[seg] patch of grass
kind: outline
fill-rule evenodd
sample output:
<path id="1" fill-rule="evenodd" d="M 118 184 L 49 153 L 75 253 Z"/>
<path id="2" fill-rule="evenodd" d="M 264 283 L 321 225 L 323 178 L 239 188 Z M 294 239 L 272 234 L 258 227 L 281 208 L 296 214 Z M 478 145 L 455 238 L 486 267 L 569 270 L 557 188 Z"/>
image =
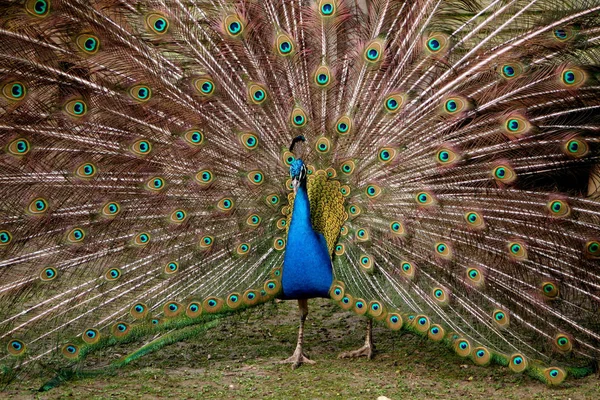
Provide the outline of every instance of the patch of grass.
<path id="1" fill-rule="evenodd" d="M 175 344 L 135 361 L 115 374 L 68 382 L 46 393 L 36 392 L 42 381 L 36 380 L 14 383 L 3 395 L 17 399 L 48 399 L 83 398 L 87 400 L 113 398 L 229 399 L 233 398 L 292 399 L 375 399 L 380 396 L 396 399 L 487 399 L 491 398 L 514 399 L 600 399 L 600 382 L 596 375 L 578 380 L 569 379 L 559 388 L 551 388 L 527 376 L 515 374 L 500 366 L 479 367 L 457 356 L 445 347 L 413 335 L 391 331 L 378 324 L 373 327 L 377 352 L 374 360 L 337 359 L 338 353 L 359 348 L 364 342 L 365 319 L 345 312 L 326 300 L 313 300 L 309 302 L 310 312 L 305 331 L 305 351 L 317 364 L 302 367 L 292 372 L 290 366 L 276 363 L 288 357 L 295 348 L 298 320 L 296 302 L 284 302 L 269 304 L 247 311 L 226 320 L 200 337 Z M 115 360 L 115 354 L 107 351 L 105 357 Z"/>

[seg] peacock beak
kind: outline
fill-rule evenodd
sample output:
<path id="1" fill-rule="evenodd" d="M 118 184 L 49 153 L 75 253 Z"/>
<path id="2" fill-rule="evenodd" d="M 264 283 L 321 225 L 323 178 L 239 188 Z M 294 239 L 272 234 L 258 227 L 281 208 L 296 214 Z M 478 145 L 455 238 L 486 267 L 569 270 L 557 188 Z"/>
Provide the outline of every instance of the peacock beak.
<path id="1" fill-rule="evenodd" d="M 300 180 L 296 178 L 293 178 L 292 181 L 292 183 L 294 194 L 296 194 L 297 190 L 300 185 Z"/>

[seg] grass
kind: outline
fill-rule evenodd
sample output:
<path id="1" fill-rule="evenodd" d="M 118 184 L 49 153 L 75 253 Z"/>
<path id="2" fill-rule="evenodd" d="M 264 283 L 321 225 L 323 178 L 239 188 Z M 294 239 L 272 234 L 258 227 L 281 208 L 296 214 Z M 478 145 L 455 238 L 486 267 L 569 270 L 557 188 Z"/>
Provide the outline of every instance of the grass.
<path id="1" fill-rule="evenodd" d="M 305 351 L 318 364 L 304 366 L 292 372 L 290 366 L 276 363 L 292 354 L 295 345 L 297 326 L 297 308 L 295 302 L 272 303 L 235 315 L 201 337 L 172 345 L 132 363 L 115 374 L 68 382 L 46 393 L 36 392 L 43 380 L 22 381 L 12 385 L 0 396 L 18 399 L 55 399 L 72 398 L 79 399 L 134 398 L 211 399 L 253 398 L 266 399 L 376 399 L 380 396 L 396 399 L 487 399 L 491 398 L 514 399 L 600 399 L 600 382 L 596 375 L 577 380 L 569 379 L 558 388 L 551 388 L 526 376 L 515 374 L 500 366 L 478 367 L 442 346 L 409 334 L 391 331 L 377 323 L 374 330 L 377 353 L 375 359 L 338 359 L 337 354 L 360 347 L 364 339 L 364 319 L 343 311 L 326 300 L 310 300 L 310 312 L 305 331 Z M 118 349 L 111 349 L 100 362 L 122 356 Z"/>

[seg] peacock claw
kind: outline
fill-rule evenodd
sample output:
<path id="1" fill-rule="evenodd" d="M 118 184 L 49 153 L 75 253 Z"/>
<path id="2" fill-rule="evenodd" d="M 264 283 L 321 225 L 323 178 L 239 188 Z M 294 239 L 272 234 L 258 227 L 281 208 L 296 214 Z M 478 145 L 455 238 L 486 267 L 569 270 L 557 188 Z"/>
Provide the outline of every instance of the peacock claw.
<path id="1" fill-rule="evenodd" d="M 292 369 L 294 370 L 303 364 L 316 364 L 316 362 L 312 360 L 311 360 L 303 353 L 301 349 L 297 348 L 296 350 L 291 357 L 288 358 L 279 362 L 280 364 L 284 364 L 291 363 L 292 365 Z"/>
<path id="2" fill-rule="evenodd" d="M 344 352 L 339 354 L 338 358 L 342 359 L 345 358 L 354 358 L 365 357 L 370 360 L 374 357 L 375 349 L 374 345 L 370 344 L 365 344 L 364 346 L 356 350 L 352 351 Z"/>

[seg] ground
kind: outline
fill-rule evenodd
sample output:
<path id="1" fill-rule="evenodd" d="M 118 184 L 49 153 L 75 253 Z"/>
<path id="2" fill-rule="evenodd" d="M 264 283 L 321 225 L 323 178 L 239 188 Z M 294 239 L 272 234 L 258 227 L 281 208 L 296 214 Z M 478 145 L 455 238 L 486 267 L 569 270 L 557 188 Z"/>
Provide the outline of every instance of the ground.
<path id="1" fill-rule="evenodd" d="M 377 399 L 380 395 L 393 399 L 487 399 L 491 398 L 514 399 L 600 399 L 600 380 L 597 375 L 578 380 L 570 379 L 557 388 L 551 388 L 529 377 L 511 373 L 506 367 L 478 367 L 468 360 L 461 359 L 445 347 L 409 334 L 393 332 L 379 324 L 373 328 L 377 353 L 373 361 L 337 359 L 339 353 L 357 348 L 363 345 L 365 325 L 364 319 L 343 311 L 328 300 L 311 300 L 305 334 L 306 353 L 318 364 L 304 366 L 292 372 L 290 366 L 276 363 L 292 354 L 295 347 L 297 324 L 297 305 L 291 301 L 271 303 L 240 314 L 200 337 L 170 346 L 134 362 L 116 374 L 68 382 L 46 393 L 36 392 L 42 381 L 33 380 L 11 385 L 0 397 L 20 399 L 42 399 L 83 398 L 87 400 L 111 398 L 124 399 L 221 399 L 244 398 L 273 399 Z M 110 357 L 119 357 L 113 350 Z"/>

